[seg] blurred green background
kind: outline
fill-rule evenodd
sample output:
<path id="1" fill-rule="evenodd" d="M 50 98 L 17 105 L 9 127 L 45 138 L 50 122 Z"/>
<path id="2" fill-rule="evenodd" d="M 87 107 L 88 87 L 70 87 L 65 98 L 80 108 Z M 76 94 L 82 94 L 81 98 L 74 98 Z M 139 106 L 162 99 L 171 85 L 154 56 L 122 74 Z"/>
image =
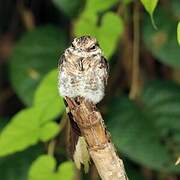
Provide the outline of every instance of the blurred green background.
<path id="1" fill-rule="evenodd" d="M 125 167 L 130 180 L 179 180 L 180 166 L 175 164 L 180 154 L 180 47 L 177 40 L 177 25 L 180 20 L 180 0 L 174 0 L 78 0 L 0 0 L 0 180 L 72 180 L 93 180 L 100 179 L 92 162 L 89 173 L 85 174 L 83 170 L 79 171 L 74 166 L 68 155 L 67 148 L 67 119 L 64 112 L 64 105 L 57 89 L 57 67 L 59 58 L 65 49 L 70 45 L 73 38 L 83 35 L 91 35 L 97 38 L 110 65 L 110 75 L 105 98 L 98 106 L 104 118 L 118 152 L 124 161 Z"/>

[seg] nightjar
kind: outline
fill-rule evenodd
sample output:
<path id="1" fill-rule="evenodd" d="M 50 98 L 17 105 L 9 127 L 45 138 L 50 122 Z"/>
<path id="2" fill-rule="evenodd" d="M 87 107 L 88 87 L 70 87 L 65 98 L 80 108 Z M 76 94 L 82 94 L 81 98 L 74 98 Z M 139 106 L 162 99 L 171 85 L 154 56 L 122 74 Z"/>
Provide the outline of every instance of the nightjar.
<path id="1" fill-rule="evenodd" d="M 104 57 L 100 47 L 96 39 L 92 37 L 88 36 L 82 36 L 74 39 L 70 47 L 66 49 L 63 55 L 61 56 L 59 66 L 59 91 L 61 96 L 66 97 L 72 98 L 76 101 L 80 97 L 94 104 L 96 104 L 101 101 L 104 95 L 105 87 L 107 83 L 108 75 L 108 63 Z M 88 162 L 87 162 L 89 158 L 83 158 L 86 147 L 86 143 L 84 139 L 81 135 L 81 131 L 76 122 L 73 118 L 71 112 L 67 112 L 71 124 L 70 131 L 70 135 L 69 146 L 70 154 L 73 158 L 78 168 L 82 162 L 86 168 L 88 166 Z M 90 157 L 87 153 L 85 157 Z"/>
<path id="2" fill-rule="evenodd" d="M 104 96 L 105 86 L 107 84 L 108 72 L 108 65 L 106 59 L 105 59 L 97 41 L 95 38 L 88 36 L 82 36 L 74 39 L 70 47 L 65 50 L 64 54 L 60 57 L 59 72 L 59 91 L 62 97 L 67 97 L 73 98 L 82 97 L 91 102 L 95 104 L 102 100 L 103 96 Z"/>

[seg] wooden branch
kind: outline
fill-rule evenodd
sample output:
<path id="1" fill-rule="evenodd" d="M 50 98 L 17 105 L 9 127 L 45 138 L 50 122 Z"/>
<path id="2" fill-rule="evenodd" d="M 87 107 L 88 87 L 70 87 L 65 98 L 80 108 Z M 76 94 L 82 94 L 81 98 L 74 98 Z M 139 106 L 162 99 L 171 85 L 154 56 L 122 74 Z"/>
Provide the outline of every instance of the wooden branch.
<path id="1" fill-rule="evenodd" d="M 95 165 L 102 180 L 128 180 L 128 176 L 127 178 L 124 167 L 123 162 L 118 156 L 114 147 L 111 141 L 110 136 L 105 127 L 104 122 L 100 113 L 97 109 L 95 105 L 87 101 L 85 101 L 82 97 L 81 99 L 78 103 L 73 99 L 66 97 L 66 101 L 71 112 L 75 120 L 79 127 L 81 132 L 85 139 L 88 145 L 88 149 L 92 159 L 93 160 Z"/>

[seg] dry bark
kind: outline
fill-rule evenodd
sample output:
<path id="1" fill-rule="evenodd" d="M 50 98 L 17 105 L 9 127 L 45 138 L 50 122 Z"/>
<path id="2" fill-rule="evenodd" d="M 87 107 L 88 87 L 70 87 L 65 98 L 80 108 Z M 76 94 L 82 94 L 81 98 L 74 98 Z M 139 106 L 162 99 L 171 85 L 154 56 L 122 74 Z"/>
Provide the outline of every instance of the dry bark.
<path id="1" fill-rule="evenodd" d="M 97 109 L 95 105 L 83 99 L 81 99 L 78 103 L 73 99 L 66 97 L 66 101 L 68 105 L 69 109 L 73 116 L 80 129 L 81 133 L 84 137 L 88 145 L 88 149 L 91 157 L 94 162 L 95 165 L 102 180 L 128 180 L 124 167 L 123 162 L 118 156 L 114 147 L 111 141 L 110 136 L 104 124 L 104 122 L 100 113 Z"/>

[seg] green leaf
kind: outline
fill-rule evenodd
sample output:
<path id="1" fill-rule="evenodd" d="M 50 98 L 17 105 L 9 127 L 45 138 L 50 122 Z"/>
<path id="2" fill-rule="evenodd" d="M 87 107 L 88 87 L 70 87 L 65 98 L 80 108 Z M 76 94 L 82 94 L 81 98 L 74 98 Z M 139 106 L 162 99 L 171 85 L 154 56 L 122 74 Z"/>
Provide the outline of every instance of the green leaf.
<path id="1" fill-rule="evenodd" d="M 96 23 L 92 21 L 94 20 L 87 19 L 85 16 L 83 19 L 83 17 L 78 21 L 76 22 L 75 27 L 75 32 L 76 36 L 80 36 L 89 34 L 90 35 L 96 37 L 100 44 L 106 56 L 108 57 L 112 56 L 112 55 L 116 48 L 117 43 L 119 38 L 122 34 L 124 28 L 123 24 L 122 19 L 115 14 L 115 13 L 110 12 L 108 13 L 107 13 L 103 16 L 101 26 L 96 26 Z"/>
<path id="2" fill-rule="evenodd" d="M 74 166 L 72 162 L 68 161 L 66 162 L 64 162 L 59 166 L 57 174 L 59 180 L 60 179 L 72 180 L 74 176 Z"/>
<path id="3" fill-rule="evenodd" d="M 2 131 L 0 135 L 0 156 L 4 156 L 10 154 L 23 150 L 30 146 L 37 144 L 40 139 L 44 140 L 42 141 L 48 140 L 54 137 L 57 133 L 57 125 L 55 128 L 55 125 L 50 122 L 46 121 L 46 125 L 44 122 L 44 110 L 38 107 L 34 107 L 27 109 L 23 110 L 16 114 L 8 124 Z"/>
<path id="4" fill-rule="evenodd" d="M 0 156 L 2 156 L 13 153 L 14 152 L 22 150 L 31 145 L 37 144 L 39 131 L 38 125 L 39 127 L 37 119 L 40 119 L 39 114 L 38 112 L 37 114 L 35 109 L 26 109 L 28 110 L 23 110 L 16 114 L 4 129 L 0 135 Z"/>
<path id="5" fill-rule="evenodd" d="M 82 12 L 83 16 L 90 17 L 92 17 L 90 16 L 94 14 L 98 15 L 97 14 L 106 10 L 110 8 L 118 2 L 118 0 L 107 0 L 103 1 L 103 2 L 102 4 L 102 0 L 88 0 L 85 7 L 83 14 Z"/>
<path id="6" fill-rule="evenodd" d="M 158 0 L 141 0 L 141 2 L 146 10 L 150 15 L 152 23 L 155 29 L 157 29 L 157 27 L 156 26 L 153 18 L 153 14 L 158 2 Z"/>
<path id="7" fill-rule="evenodd" d="M 59 129 L 60 129 L 58 125 L 56 124 L 58 123 L 51 122 L 49 123 L 47 123 L 47 124 L 43 126 L 44 127 L 40 129 L 40 138 L 42 141 L 46 141 L 52 138 L 53 137 L 54 137 L 59 133 Z"/>
<path id="8" fill-rule="evenodd" d="M 177 28 L 177 39 L 180 46 L 180 23 L 179 21 Z"/>
<path id="9" fill-rule="evenodd" d="M 57 172 L 55 172 L 56 167 L 56 163 L 55 159 L 51 156 L 47 155 L 42 155 L 33 163 L 29 171 L 29 180 L 54 180 L 61 179 L 72 180 L 74 176 L 73 166 L 72 162 L 66 162 L 61 164 L 58 168 Z"/>
<path id="10" fill-rule="evenodd" d="M 9 62 L 10 70 L 10 77 L 12 85 L 17 94 L 23 101 L 26 105 L 31 105 L 35 89 L 45 74 L 55 67 L 57 67 L 57 63 L 60 55 L 66 47 L 67 38 L 65 33 L 54 27 L 50 26 L 45 26 L 43 27 L 39 27 L 32 31 L 25 33 L 21 39 L 16 45 L 13 51 L 11 59 Z"/>
<path id="11" fill-rule="evenodd" d="M 35 93 L 34 99 L 34 103 L 33 104 L 38 107 L 40 107 L 42 108 L 44 112 L 42 121 L 47 121 L 51 120 L 55 118 L 64 111 L 65 108 L 64 105 L 63 101 L 59 94 L 58 89 L 58 72 L 56 68 L 55 70 L 53 70 L 46 75 L 39 85 Z"/>
<path id="12" fill-rule="evenodd" d="M 142 3 L 147 12 L 152 16 L 157 5 L 158 1 L 159 0 L 141 0 Z"/>
<path id="13" fill-rule="evenodd" d="M 79 37 L 80 36 L 86 35 L 90 35 L 95 37 L 97 33 L 96 30 L 97 32 L 97 28 L 95 24 L 96 22 L 96 16 L 95 19 L 95 23 L 91 18 L 91 20 L 87 18 L 81 17 L 83 18 L 81 18 L 77 21 L 75 22 L 75 26 L 74 30 L 75 36 Z"/>
<path id="14" fill-rule="evenodd" d="M 56 163 L 55 159 L 51 156 L 45 155 L 41 155 L 38 159 L 34 161 L 29 171 L 29 180 L 55 180 L 56 177 L 55 176 L 54 172 L 56 164 Z"/>
<path id="15" fill-rule="evenodd" d="M 39 146 L 32 147 L 27 150 L 23 152 L 8 156 L 9 157 L 0 158 L 0 176 L 2 180 L 27 180 L 28 176 L 28 172 L 29 168 L 32 163 L 40 154 L 44 153 L 43 150 L 43 148 L 45 147 L 37 145 Z"/>
<path id="16" fill-rule="evenodd" d="M 49 122 L 56 118 L 59 114 L 63 112 L 64 108 L 63 102 L 58 93 L 57 81 L 58 75 L 57 70 L 52 70 L 42 81 L 36 91 L 34 101 L 34 106 L 31 108 L 23 110 L 18 113 L 13 117 L 11 121 L 3 130 L 0 136 L 0 156 L 4 156 L 15 152 L 23 150 L 32 145 L 36 144 L 39 140 L 46 141 L 56 136 L 60 129 L 57 124 L 53 122 Z M 17 141 L 18 138 L 21 141 Z"/>
<path id="17" fill-rule="evenodd" d="M 115 50 L 119 39 L 122 35 L 124 28 L 123 22 L 122 19 L 115 14 L 111 12 L 104 14 L 102 21 L 102 24 L 100 28 L 98 30 L 97 38 L 102 46 L 103 51 L 104 51 L 106 56 L 109 57 L 112 55 Z"/>
<path id="18" fill-rule="evenodd" d="M 77 16 L 85 2 L 83 1 L 85 0 L 72 0 L 74 1 L 68 0 L 53 0 L 53 2 L 57 7 L 58 9 L 59 7 L 59 10 L 63 11 L 66 15 L 72 18 L 75 18 L 73 17 Z"/>
<path id="19" fill-rule="evenodd" d="M 179 168 L 175 167 L 174 164 L 180 150 L 180 142 L 179 138 L 180 134 L 180 115 L 179 111 L 180 103 L 180 87 L 172 83 L 162 82 L 158 81 L 147 84 L 149 85 L 144 89 L 141 98 L 141 103 L 138 105 L 131 101 L 126 98 L 116 98 L 111 105 L 110 112 L 108 116 L 108 126 L 111 132 L 112 137 L 119 150 L 131 159 L 141 164 L 153 169 L 166 171 L 179 172 Z"/>
<path id="20" fill-rule="evenodd" d="M 159 8 L 156 15 L 156 20 L 158 24 L 158 31 L 154 31 L 152 27 L 148 22 L 148 17 L 144 17 L 143 28 L 143 39 L 148 50 L 155 56 L 156 60 L 160 61 L 161 62 L 174 68 L 178 68 L 180 67 L 180 63 L 179 58 L 180 60 L 180 54 L 179 47 L 177 41 L 177 20 L 176 20 L 170 16 L 161 8 Z"/>
<path id="21" fill-rule="evenodd" d="M 109 12 L 102 16 L 102 20 L 100 24 L 100 26 L 98 26 L 99 22 L 98 14 L 108 9 L 114 5 L 119 1 L 115 0 L 107 0 L 102 2 L 101 0 L 88 0 L 85 8 L 78 20 L 75 23 L 75 25 L 74 32 L 76 36 L 90 35 L 96 37 L 98 41 L 99 41 L 101 46 L 104 51 L 105 55 L 108 57 L 112 56 L 113 52 L 114 52 L 119 38 L 122 34 L 123 30 L 123 23 L 121 18 L 117 15 L 115 13 Z"/>

